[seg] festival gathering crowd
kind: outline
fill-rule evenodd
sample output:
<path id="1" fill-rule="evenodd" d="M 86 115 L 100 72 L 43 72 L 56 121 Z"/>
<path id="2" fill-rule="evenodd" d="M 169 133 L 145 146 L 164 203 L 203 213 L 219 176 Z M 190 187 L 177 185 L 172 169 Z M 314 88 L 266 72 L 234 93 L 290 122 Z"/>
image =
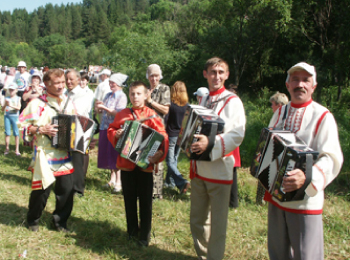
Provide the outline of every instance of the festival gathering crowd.
<path id="1" fill-rule="evenodd" d="M 237 167 L 241 166 L 239 147 L 244 138 L 246 121 L 244 108 L 235 86 L 225 86 L 225 82 L 229 77 L 229 67 L 227 61 L 214 56 L 205 63 L 203 75 L 209 86 L 198 88 L 195 94 L 199 105 L 210 109 L 225 122 L 223 131 L 212 138 L 200 133 L 194 135 L 196 141 L 190 145 L 192 153 L 198 155 L 208 152 L 210 160 L 190 160 L 189 175 L 190 181 L 183 177 L 177 166 L 180 148 L 177 142 L 185 113 L 190 105 L 185 83 L 177 80 L 171 88 L 160 82 L 163 77 L 161 67 L 156 64 L 149 65 L 146 70 L 147 85 L 141 81 L 134 81 L 127 85 L 128 76 L 120 72 L 114 73 L 105 67 L 98 75 L 100 82 L 94 92 L 87 84 L 92 80 L 88 72 L 68 69 L 31 68 L 28 73 L 25 61 L 18 62 L 17 70 L 1 67 L 0 85 L 2 89 L 1 102 L 5 127 L 5 155 L 9 154 L 11 130 L 15 140 L 15 155 L 22 156 L 19 149 L 20 133 L 24 144 L 33 147 L 32 159 L 28 169 L 32 172 L 32 189 L 29 199 L 27 218 L 28 229 L 34 232 L 39 231 L 39 221 L 52 189 L 56 198 L 56 205 L 52 217 L 53 227 L 58 231 L 69 233 L 67 222 L 73 209 L 74 195 L 83 196 L 87 171 L 89 164 L 89 149 L 94 149 L 97 140 L 92 139 L 86 152 L 62 150 L 52 145 L 52 139 L 58 135 L 59 129 L 53 118 L 60 114 L 81 116 L 93 120 L 97 125 L 98 138 L 98 168 L 110 170 L 110 181 L 103 186 L 114 194 L 123 193 L 128 238 L 143 247 L 148 246 L 151 238 L 152 214 L 152 203 L 154 199 L 162 199 L 163 187 L 177 189 L 180 194 L 185 194 L 191 188 L 190 225 L 194 246 L 198 259 L 219 260 L 224 258 L 226 234 L 229 208 L 238 208 Z M 316 68 L 308 63 L 300 62 L 291 67 L 287 72 L 286 87 L 292 101 L 283 93 L 276 93 L 270 100 L 274 114 L 268 127 L 292 132 L 306 143 L 308 147 L 318 152 L 318 157 L 310 168 L 312 174 L 310 180 L 306 180 L 304 171 L 298 168 L 292 169 L 283 177 L 283 188 L 285 193 L 306 189 L 302 200 L 280 202 L 258 184 L 257 203 L 268 202 L 268 251 L 270 259 L 324 259 L 322 210 L 324 201 L 324 190 L 339 174 L 343 161 L 335 119 L 328 109 L 313 101 L 312 95 L 317 85 Z M 149 163 L 145 169 L 123 156 L 115 148 L 125 133 L 125 124 L 130 121 L 137 121 L 159 133 L 163 137 L 158 150 L 147 159 Z M 130 104 L 124 90 L 127 86 Z M 167 166 L 167 173 L 164 173 L 164 160 Z"/>

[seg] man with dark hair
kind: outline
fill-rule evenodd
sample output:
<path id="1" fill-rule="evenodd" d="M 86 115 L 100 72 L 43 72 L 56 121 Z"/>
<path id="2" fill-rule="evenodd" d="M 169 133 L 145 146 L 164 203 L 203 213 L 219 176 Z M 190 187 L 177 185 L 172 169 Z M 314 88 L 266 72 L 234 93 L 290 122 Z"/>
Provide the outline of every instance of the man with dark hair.
<path id="1" fill-rule="evenodd" d="M 51 123 L 52 117 L 63 112 L 64 106 L 67 114 L 75 114 L 75 110 L 74 106 L 63 94 L 65 87 L 65 82 L 64 71 L 57 69 L 51 69 L 44 76 L 44 82 L 46 87 L 46 91 L 41 97 L 32 100 L 23 111 L 19 118 L 20 126 L 25 129 L 25 140 L 29 142 L 33 140 L 33 136 L 36 136 L 34 146 L 33 158 L 29 167 L 33 174 L 32 183 L 32 190 L 29 201 L 29 208 L 27 216 L 27 221 L 29 230 L 34 231 L 38 231 L 40 218 L 45 207 L 54 182 L 55 182 L 54 190 L 56 197 L 56 207 L 53 213 L 53 219 L 54 227 L 59 231 L 68 232 L 67 225 L 67 221 L 72 211 L 74 190 L 73 187 L 74 182 L 72 174 L 74 171 L 70 153 L 64 150 L 60 150 L 56 149 L 51 146 L 51 141 L 47 136 L 54 137 L 57 133 L 57 126 Z"/>
<path id="2" fill-rule="evenodd" d="M 328 109 L 313 101 L 312 95 L 317 85 L 315 67 L 304 62 L 300 62 L 289 69 L 286 82 L 286 86 L 291 98 L 291 102 L 279 108 L 274 114 L 270 122 L 269 127 L 288 130 L 294 133 L 311 148 L 319 153 L 318 157 L 312 168 L 312 176 L 310 184 L 306 188 L 303 200 L 283 202 L 277 200 L 266 192 L 265 199 L 269 202 L 268 215 L 268 248 L 270 260 L 289 259 L 324 260 L 323 243 L 323 231 L 322 214 L 324 199 L 324 189 L 337 177 L 343 162 L 343 156 L 339 142 L 337 125 L 333 116 Z M 285 192 L 291 192 L 299 189 L 304 185 L 306 178 L 304 172 L 298 168 L 288 172 L 283 179 L 283 187 Z"/>
<path id="3" fill-rule="evenodd" d="M 227 62 L 217 57 L 208 60 L 203 71 L 203 75 L 207 80 L 210 93 L 206 101 L 203 105 L 214 110 L 225 122 L 224 132 L 215 136 L 214 145 L 210 153 L 210 157 L 211 161 L 191 161 L 190 171 L 191 185 L 191 205 L 190 222 L 192 235 L 196 252 L 200 259 L 220 260 L 224 257 L 229 200 L 233 175 L 232 172 L 235 162 L 233 152 L 241 143 L 244 137 L 246 120 L 243 105 L 238 96 L 225 89 L 224 84 L 229 76 L 229 70 Z M 191 150 L 196 153 L 200 154 L 207 150 L 209 141 L 207 136 L 203 135 L 194 135 L 199 140 L 191 145 Z"/>

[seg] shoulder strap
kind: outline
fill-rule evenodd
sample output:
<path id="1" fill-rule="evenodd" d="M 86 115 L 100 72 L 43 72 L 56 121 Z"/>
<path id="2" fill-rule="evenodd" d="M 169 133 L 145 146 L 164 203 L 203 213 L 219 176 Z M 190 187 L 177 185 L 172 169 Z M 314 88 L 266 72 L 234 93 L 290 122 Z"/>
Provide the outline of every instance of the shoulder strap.
<path id="1" fill-rule="evenodd" d="M 151 116 L 141 119 L 138 119 L 137 116 L 132 108 L 129 108 L 133 116 L 135 121 L 137 121 L 141 123 L 150 119 L 157 117 L 157 115 L 155 114 Z"/>
<path id="2" fill-rule="evenodd" d="M 285 109 L 282 119 L 282 130 L 285 130 L 285 122 L 287 118 L 288 110 L 288 103 L 285 107 Z"/>

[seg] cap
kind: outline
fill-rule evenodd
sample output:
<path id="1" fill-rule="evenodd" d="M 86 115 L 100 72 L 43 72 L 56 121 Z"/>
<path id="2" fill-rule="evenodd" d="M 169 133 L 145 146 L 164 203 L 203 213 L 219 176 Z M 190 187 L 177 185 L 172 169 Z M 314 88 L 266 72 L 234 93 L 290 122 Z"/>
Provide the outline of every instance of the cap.
<path id="1" fill-rule="evenodd" d="M 34 76 L 39 77 L 40 81 L 41 84 L 42 82 L 42 78 L 39 72 L 37 70 L 35 71 L 34 72 L 31 76 L 30 79 L 30 83 L 32 83 L 33 76 L 34 77 L 36 77 Z"/>
<path id="2" fill-rule="evenodd" d="M 126 86 L 125 83 L 127 81 L 128 77 L 127 75 L 120 73 L 115 73 L 114 75 L 113 73 L 109 79 L 109 81 L 111 81 L 115 83 L 119 86 L 121 87 L 125 87 Z"/>
<path id="3" fill-rule="evenodd" d="M 7 89 L 18 89 L 18 85 L 14 82 L 12 82 L 7 85 Z"/>
<path id="4" fill-rule="evenodd" d="M 23 61 L 19 61 L 17 67 L 27 67 L 25 62 Z"/>
<path id="5" fill-rule="evenodd" d="M 103 75 L 104 74 L 110 76 L 111 74 L 111 70 L 107 69 L 103 69 L 99 74 L 99 75 Z"/>
<path id="6" fill-rule="evenodd" d="M 146 74 L 146 78 L 148 79 L 148 77 L 154 74 L 156 74 L 160 76 L 160 80 L 163 79 L 162 72 L 162 71 L 159 65 L 155 64 L 152 64 L 148 66 Z"/>
<path id="7" fill-rule="evenodd" d="M 196 92 L 193 93 L 193 95 L 196 95 L 201 97 L 206 96 L 210 95 L 209 94 L 209 92 L 208 88 L 204 87 L 199 87 L 201 88 L 198 88 Z"/>
<path id="8" fill-rule="evenodd" d="M 313 84 L 315 85 L 317 84 L 316 79 L 316 72 L 315 67 L 309 64 L 304 62 L 300 62 L 290 68 L 287 72 L 288 74 L 286 82 L 290 81 L 289 80 L 290 75 L 296 71 L 298 71 L 303 70 L 307 72 L 311 75 L 312 75 L 313 79 Z"/>

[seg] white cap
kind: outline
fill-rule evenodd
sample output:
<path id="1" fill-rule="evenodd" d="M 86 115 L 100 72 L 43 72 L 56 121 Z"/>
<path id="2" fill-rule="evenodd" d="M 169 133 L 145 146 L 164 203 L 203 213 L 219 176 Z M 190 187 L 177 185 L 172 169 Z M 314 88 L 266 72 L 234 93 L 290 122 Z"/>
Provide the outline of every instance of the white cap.
<path id="1" fill-rule="evenodd" d="M 127 75 L 120 73 L 116 73 L 110 76 L 109 81 L 111 81 L 115 83 L 119 86 L 121 87 L 125 87 L 126 86 L 125 83 L 127 81 L 128 77 Z"/>
<path id="2" fill-rule="evenodd" d="M 27 67 L 25 62 L 23 61 L 19 61 L 17 67 Z"/>
<path id="3" fill-rule="evenodd" d="M 316 78 L 316 71 L 314 66 L 310 65 L 309 64 L 304 62 L 300 62 L 293 66 L 287 71 L 288 75 L 286 81 L 287 83 L 289 80 L 290 75 L 296 71 L 298 71 L 303 70 L 307 72 L 311 75 L 312 75 L 314 87 L 317 83 Z"/>
<path id="4" fill-rule="evenodd" d="M 34 72 L 31 76 L 30 79 L 30 83 L 32 83 L 32 78 L 36 76 L 39 77 L 40 81 L 41 84 L 42 82 L 42 78 L 39 72 L 37 70 L 35 71 Z"/>
<path id="5" fill-rule="evenodd" d="M 150 75 L 156 74 L 160 76 L 160 80 L 163 79 L 162 72 L 162 71 L 159 65 L 157 64 L 152 64 L 148 66 L 146 73 L 146 78 L 148 79 Z"/>
<path id="6" fill-rule="evenodd" d="M 111 74 L 111 70 L 107 69 L 103 69 L 99 74 L 99 75 L 103 75 L 104 74 L 110 76 Z"/>
<path id="7" fill-rule="evenodd" d="M 207 96 L 209 95 L 209 91 L 208 88 L 204 87 L 199 87 L 201 88 L 198 88 L 196 92 L 193 93 L 193 94 L 198 96 L 200 97 Z"/>
<path id="8" fill-rule="evenodd" d="M 6 88 L 7 89 L 18 89 L 18 85 L 14 82 L 12 82 L 8 84 Z"/>

